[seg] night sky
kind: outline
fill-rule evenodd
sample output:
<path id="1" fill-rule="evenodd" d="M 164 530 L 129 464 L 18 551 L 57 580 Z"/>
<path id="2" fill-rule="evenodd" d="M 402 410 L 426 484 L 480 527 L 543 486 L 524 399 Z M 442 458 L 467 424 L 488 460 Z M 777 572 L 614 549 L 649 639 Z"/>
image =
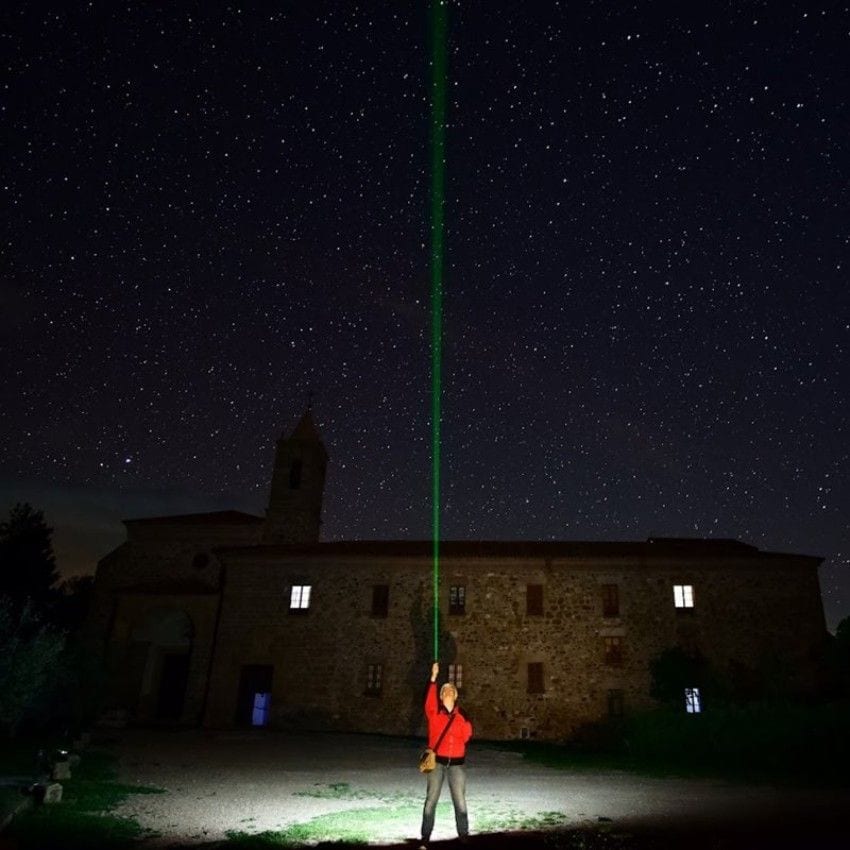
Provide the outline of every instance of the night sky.
<path id="1" fill-rule="evenodd" d="M 644 539 L 649 536 L 730 537 L 766 548 L 824 556 L 821 581 L 829 626 L 850 613 L 849 351 L 850 12 L 846 4 L 780 3 L 642 4 L 481 1 L 450 4 L 443 400 L 444 535 L 456 539 Z M 86 571 L 124 536 L 120 518 L 230 508 L 263 512 L 277 435 L 295 426 L 309 394 L 330 455 L 323 538 L 427 538 L 430 534 L 429 46 L 426 3 L 312 1 L 256 4 L 112 3 L 3 4 L 3 269 L 0 281 L 0 508 L 25 499 L 46 510 L 64 572 Z"/>

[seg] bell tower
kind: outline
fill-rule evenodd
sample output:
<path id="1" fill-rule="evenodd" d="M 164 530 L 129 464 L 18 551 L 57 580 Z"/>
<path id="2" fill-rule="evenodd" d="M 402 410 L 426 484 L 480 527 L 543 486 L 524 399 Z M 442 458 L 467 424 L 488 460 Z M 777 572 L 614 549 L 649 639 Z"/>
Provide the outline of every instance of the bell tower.
<path id="1" fill-rule="evenodd" d="M 321 512 L 328 455 L 312 417 L 311 404 L 306 410 L 290 436 L 282 435 L 277 442 L 275 460 L 263 537 L 264 543 L 309 543 L 318 542 L 321 522 Z"/>

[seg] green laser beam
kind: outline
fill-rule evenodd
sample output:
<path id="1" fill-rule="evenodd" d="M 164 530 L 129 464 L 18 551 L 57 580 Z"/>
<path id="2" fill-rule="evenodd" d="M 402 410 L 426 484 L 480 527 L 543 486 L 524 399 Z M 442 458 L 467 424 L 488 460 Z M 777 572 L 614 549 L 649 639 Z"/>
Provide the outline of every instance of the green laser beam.
<path id="1" fill-rule="evenodd" d="M 447 60 L 446 56 L 447 0 L 432 0 L 430 11 L 432 46 L 431 107 L 431 266 L 432 358 L 432 539 L 433 575 L 433 658 L 437 660 L 439 649 L 440 492 L 441 466 L 441 396 L 444 227 L 445 171 L 445 128 Z"/>

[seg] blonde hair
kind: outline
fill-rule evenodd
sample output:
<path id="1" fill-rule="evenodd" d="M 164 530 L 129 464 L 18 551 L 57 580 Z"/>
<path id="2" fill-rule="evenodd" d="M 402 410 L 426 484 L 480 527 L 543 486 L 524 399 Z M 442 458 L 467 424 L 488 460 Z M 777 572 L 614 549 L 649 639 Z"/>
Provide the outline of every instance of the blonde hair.
<path id="1" fill-rule="evenodd" d="M 458 698 L 458 692 L 456 686 L 450 682 L 446 682 L 440 687 L 439 695 L 441 700 L 447 691 L 451 691 L 453 695 L 456 702 Z"/>

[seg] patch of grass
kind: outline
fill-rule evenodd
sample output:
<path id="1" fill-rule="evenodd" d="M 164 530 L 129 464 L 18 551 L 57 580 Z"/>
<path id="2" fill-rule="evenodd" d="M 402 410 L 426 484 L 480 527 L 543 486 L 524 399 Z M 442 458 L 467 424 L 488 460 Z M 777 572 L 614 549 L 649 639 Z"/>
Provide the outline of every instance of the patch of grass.
<path id="1" fill-rule="evenodd" d="M 293 824 L 280 831 L 269 831 L 253 834 L 233 831 L 227 833 L 228 841 L 224 846 L 241 850 L 263 850 L 267 848 L 295 848 L 318 843 L 331 843 L 335 846 L 362 845 L 375 840 L 385 834 L 406 833 L 417 828 L 421 819 L 421 803 L 392 806 L 370 807 L 320 815 L 302 823 Z M 452 808 L 450 803 L 439 803 L 437 809 L 437 818 L 452 818 Z"/>
<path id="2" fill-rule="evenodd" d="M 43 848 L 60 847 L 75 850 L 127 847 L 146 834 L 135 820 L 110 814 L 111 810 L 132 795 L 164 793 L 161 789 L 123 784 L 115 781 L 115 757 L 107 753 L 94 751 L 86 753 L 82 761 L 73 770 L 72 779 L 63 783 L 63 799 L 61 803 L 33 808 L 17 816 L 9 828 L 8 834 L 21 850 L 34 850 Z"/>
<path id="3" fill-rule="evenodd" d="M 228 841 L 223 847 L 241 850 L 271 850 L 281 848 L 298 848 L 319 843 L 332 847 L 361 846 L 388 836 L 407 834 L 417 829 L 421 818 L 421 801 L 400 805 L 363 808 L 321 815 L 304 822 L 293 824 L 280 831 L 267 831 L 255 834 L 233 831 L 227 833 Z M 493 832 L 555 829 L 567 825 L 568 819 L 565 814 L 555 811 L 544 811 L 533 814 L 517 810 L 503 811 L 493 808 L 476 808 L 472 813 L 473 827 L 476 832 Z M 450 802 L 440 802 L 437 808 L 437 820 L 453 822 L 453 809 Z"/>
<path id="4" fill-rule="evenodd" d="M 557 811 L 546 811 L 533 814 L 526 811 L 511 810 L 507 811 L 484 808 L 476 811 L 474 821 L 476 831 L 492 833 L 507 831 L 535 831 L 551 829 L 565 826 L 568 822 L 568 818 L 564 813 Z"/>
<path id="5" fill-rule="evenodd" d="M 61 803 L 31 810 L 15 818 L 8 831 L 9 836 L 21 850 L 37 850 L 60 847 L 64 850 L 80 850 L 125 848 L 145 833 L 134 820 L 109 815 L 80 812 Z"/>
<path id="6" fill-rule="evenodd" d="M 4 806 L 8 811 L 9 806 L 22 798 L 21 790 L 15 787 L 9 786 L 7 787 L 0 787 L 0 811 L 4 810 Z"/>
<path id="7" fill-rule="evenodd" d="M 105 781 L 113 781 L 117 775 L 116 766 L 117 758 L 109 751 L 88 748 L 82 756 L 80 763 L 74 769 L 74 779 L 80 778 L 90 781 L 100 780 Z"/>
<path id="8" fill-rule="evenodd" d="M 16 810 L 23 800 L 25 799 L 20 789 L 15 787 L 0 787 L 0 822 L 2 822 L 9 813 Z"/>
<path id="9" fill-rule="evenodd" d="M 165 793 L 163 789 L 146 786 L 129 785 L 117 782 L 116 757 L 106 751 L 87 751 L 79 764 L 72 769 L 72 779 L 63 784 L 63 797 L 62 806 L 83 813 L 101 813 L 110 811 L 132 795 Z"/>
<path id="10" fill-rule="evenodd" d="M 67 784 L 67 793 L 63 802 L 74 807 L 77 811 L 92 813 L 107 812 L 112 810 L 132 795 L 145 795 L 166 793 L 163 789 L 144 786 L 138 786 L 100 780 L 92 781 L 83 780 L 76 782 L 72 781 Z"/>

